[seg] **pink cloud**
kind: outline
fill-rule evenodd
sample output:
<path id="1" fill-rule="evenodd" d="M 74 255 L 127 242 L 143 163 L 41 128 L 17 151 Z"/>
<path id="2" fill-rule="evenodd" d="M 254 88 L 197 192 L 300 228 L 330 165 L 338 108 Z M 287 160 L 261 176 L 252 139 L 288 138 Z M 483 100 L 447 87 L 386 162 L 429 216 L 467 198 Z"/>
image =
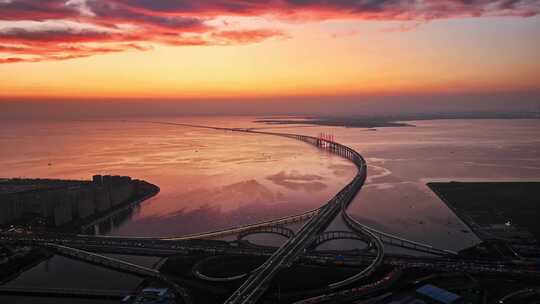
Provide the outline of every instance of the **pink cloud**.
<path id="1" fill-rule="evenodd" d="M 386 20 L 408 21 L 399 27 L 387 29 L 385 31 L 405 31 L 414 29 L 417 25 L 436 19 L 489 16 L 516 16 L 527 17 L 539 15 L 540 1 L 536 0 L 378 0 L 367 1 L 361 0 L 275 0 L 271 1 L 253 0 L 199 0 L 195 1 L 147 0 L 0 0 L 0 53 L 5 57 L 0 63 L 11 63 L 25 61 L 60 60 L 131 50 L 147 50 L 140 45 L 157 43 L 178 46 L 224 45 L 256 43 L 275 37 L 287 37 L 287 34 L 276 28 L 242 28 L 232 30 L 225 22 L 218 26 L 211 22 L 219 17 L 234 16 L 264 16 L 292 20 L 296 22 L 333 19 Z M 99 48 L 88 44 L 102 44 Z"/>

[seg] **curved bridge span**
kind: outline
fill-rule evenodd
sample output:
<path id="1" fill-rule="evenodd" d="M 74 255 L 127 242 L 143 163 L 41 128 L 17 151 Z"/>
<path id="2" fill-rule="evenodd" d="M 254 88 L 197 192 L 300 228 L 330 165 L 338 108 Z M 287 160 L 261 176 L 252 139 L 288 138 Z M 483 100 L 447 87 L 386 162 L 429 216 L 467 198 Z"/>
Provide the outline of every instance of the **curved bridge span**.
<path id="1" fill-rule="evenodd" d="M 246 237 L 250 235 L 257 234 L 274 234 L 282 236 L 286 238 L 290 238 L 294 236 L 295 235 L 294 231 L 288 228 L 280 226 L 267 226 L 265 227 L 257 228 L 240 232 L 237 237 L 237 240 L 241 240 Z"/>
<path id="2" fill-rule="evenodd" d="M 212 239 L 234 234 L 248 234 L 254 231 L 270 231 L 276 226 L 302 221 L 307 221 L 296 234 L 291 234 L 289 239 L 269 257 L 267 261 L 249 275 L 242 285 L 224 302 L 228 304 L 242 303 L 244 304 L 257 302 L 270 285 L 271 281 L 280 269 L 291 266 L 298 257 L 306 253 L 310 247 L 340 213 L 348 227 L 361 238 L 367 239 L 376 251 L 376 256 L 368 267 L 359 273 L 340 282 L 329 285 L 329 289 L 341 288 L 371 274 L 382 262 L 384 255 L 384 243 L 409 249 L 437 255 L 453 255 L 455 252 L 435 248 L 429 245 L 409 240 L 373 229 L 360 223 L 346 212 L 348 207 L 364 184 L 367 176 L 367 166 L 363 157 L 353 149 L 341 144 L 325 139 L 304 135 L 259 131 L 252 129 L 225 128 L 173 123 L 151 122 L 155 123 L 212 129 L 217 130 L 277 136 L 303 141 L 316 147 L 325 150 L 349 160 L 356 166 L 357 172 L 354 178 L 330 200 L 320 208 L 301 214 L 264 222 L 217 231 L 180 237 L 152 238 L 139 238 L 135 237 L 125 238 L 100 236 L 100 237 L 79 235 L 103 242 L 135 242 L 139 241 L 158 242 L 183 241 L 202 239 Z M 60 251 L 64 250 L 68 253 L 76 253 L 66 248 L 55 248 Z M 157 274 L 148 272 L 146 275 L 161 277 Z M 89 260 L 97 256 L 85 256 Z"/>
<path id="3" fill-rule="evenodd" d="M 290 266 L 293 261 L 314 242 L 318 235 L 324 231 L 339 212 L 349 227 L 355 232 L 371 239 L 377 251 L 377 256 L 368 267 L 359 273 L 342 281 L 329 285 L 330 289 L 340 288 L 369 275 L 381 264 L 384 256 L 384 249 L 383 240 L 388 244 L 439 255 L 456 254 L 450 251 L 440 250 L 429 245 L 407 240 L 393 235 L 381 232 L 361 224 L 348 214 L 346 210 L 365 182 L 367 175 L 367 165 L 364 159 L 357 151 L 344 145 L 324 139 L 304 135 L 257 131 L 249 129 L 225 129 L 231 131 L 278 136 L 299 140 L 323 149 L 350 160 L 357 168 L 357 173 L 352 181 L 348 184 L 320 209 L 318 213 L 305 224 L 296 235 L 292 237 L 269 258 L 266 262 L 247 278 L 237 291 L 232 294 L 225 302 L 229 304 L 238 303 L 254 303 L 259 299 L 269 286 L 270 281 L 280 268 Z"/>
<path id="4" fill-rule="evenodd" d="M 239 226 L 216 231 L 177 237 L 169 237 L 159 238 L 159 240 L 176 241 L 203 239 L 216 239 L 238 234 L 242 234 L 246 232 L 255 231 L 262 229 L 263 230 L 270 227 L 286 225 L 305 221 L 315 216 L 320 212 L 320 207 L 301 214 L 283 217 L 278 219 L 270 220 L 253 224 Z M 142 239 L 156 239 L 154 238 L 143 238 Z M 140 239 L 136 237 L 133 239 Z"/>
<path id="5" fill-rule="evenodd" d="M 357 174 L 353 180 L 322 207 L 317 215 L 305 223 L 295 236 L 289 239 L 254 273 L 250 275 L 244 282 L 225 302 L 229 304 L 240 303 L 255 303 L 264 293 L 268 288 L 273 278 L 281 268 L 290 266 L 298 257 L 306 251 L 308 247 L 320 233 L 324 231 L 341 211 L 344 203 L 349 204 L 363 185 L 367 175 L 365 162 L 361 156 L 353 150 L 340 145 L 309 136 L 253 131 L 244 131 L 247 132 L 274 135 L 298 139 L 312 144 L 321 148 L 325 148 L 331 150 L 335 153 L 353 160 L 358 169 Z"/>
<path id="6" fill-rule="evenodd" d="M 352 240 L 357 240 L 363 242 L 367 245 L 367 249 L 371 247 L 371 240 L 369 237 L 354 232 L 346 231 L 328 231 L 319 235 L 317 239 L 313 243 L 310 247 L 311 249 L 315 249 L 325 243 L 336 240 L 341 240 L 345 239 Z"/>
<path id="7" fill-rule="evenodd" d="M 159 280 L 172 287 L 177 295 L 182 299 L 184 303 L 190 304 L 192 303 L 191 298 L 188 292 L 166 276 L 162 274 L 157 270 L 145 267 L 114 258 L 85 251 L 78 249 L 52 243 L 46 243 L 44 246 L 53 250 L 57 253 L 63 255 L 88 262 L 94 264 L 117 270 L 119 271 L 136 275 L 143 277 L 150 277 Z"/>
<path id="8" fill-rule="evenodd" d="M 355 177 L 342 191 L 346 189 L 358 179 L 365 179 L 367 175 L 367 166 L 365 161 L 361 155 L 353 149 L 344 145 L 331 141 L 311 136 L 287 133 L 269 132 L 260 131 L 250 128 L 227 128 L 207 126 L 192 124 L 157 122 L 151 122 L 159 124 L 175 125 L 198 128 L 204 128 L 225 131 L 241 132 L 285 137 L 305 142 L 348 159 L 355 164 L 359 171 Z M 352 200 L 343 206 L 343 218 L 348 227 L 352 230 L 363 233 L 368 230 L 374 235 L 380 238 L 382 242 L 388 245 L 400 247 L 414 251 L 418 251 L 435 255 L 457 255 L 457 252 L 436 248 L 430 245 L 408 239 L 372 228 L 359 222 L 346 212 L 346 211 Z M 213 232 L 190 235 L 182 237 L 172 237 L 163 239 L 178 240 L 204 238 L 217 238 L 223 236 L 239 233 L 250 229 L 274 225 L 280 225 L 303 221 L 316 216 L 322 207 L 302 214 L 290 216 L 279 219 Z"/>
<path id="9" fill-rule="evenodd" d="M 365 161 L 361 155 L 353 149 L 341 144 L 316 137 L 298 134 L 258 131 L 252 128 L 228 128 L 191 124 L 165 122 L 147 121 L 131 121 L 137 122 L 200 128 L 222 131 L 240 132 L 284 137 L 301 141 L 329 151 L 340 156 L 348 159 L 355 164 L 358 169 L 358 173 L 353 180 L 334 197 L 335 198 L 341 193 L 345 191 L 352 191 L 351 186 L 362 179 L 362 186 L 367 174 L 367 166 Z M 142 240 L 155 240 L 178 241 L 204 239 L 217 239 L 261 228 L 266 230 L 266 227 L 279 226 L 306 221 L 318 215 L 325 206 L 302 213 L 252 224 L 238 226 L 215 231 L 179 236 L 159 237 L 161 238 L 149 237 L 130 237 L 100 236 L 91 236 L 81 235 L 79 236 L 131 241 Z M 347 209 L 352 200 L 343 205 L 342 214 L 344 221 L 350 229 L 356 232 L 364 234 L 367 230 L 379 238 L 385 244 L 389 245 L 440 256 L 453 255 L 458 255 L 453 251 L 436 248 L 430 245 L 419 242 L 406 239 L 402 237 L 374 229 L 359 222 L 346 212 Z"/>

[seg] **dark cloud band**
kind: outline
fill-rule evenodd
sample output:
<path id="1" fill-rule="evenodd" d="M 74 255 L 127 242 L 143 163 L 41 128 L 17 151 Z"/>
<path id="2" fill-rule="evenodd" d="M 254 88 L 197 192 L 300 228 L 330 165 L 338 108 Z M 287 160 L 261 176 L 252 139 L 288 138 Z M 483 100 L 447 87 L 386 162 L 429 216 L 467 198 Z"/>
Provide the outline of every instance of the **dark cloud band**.
<path id="1" fill-rule="evenodd" d="M 256 43 L 273 37 L 288 37 L 280 29 L 257 28 L 233 29 L 210 22 L 222 16 L 271 16 L 281 19 L 290 18 L 301 22 L 303 17 L 310 20 L 337 19 L 391 20 L 411 20 L 417 22 L 427 22 L 434 19 L 451 18 L 470 16 L 537 16 L 540 11 L 540 0 L 316 0 L 135 0 L 0 0 L 0 20 L 9 25 L 0 26 L 0 54 L 8 55 L 0 63 L 8 63 L 25 61 L 58 60 L 83 57 L 110 52 L 145 49 L 147 47 L 132 47 L 147 43 L 158 43 L 172 45 L 212 45 Z M 52 22 L 71 22 L 67 27 L 50 29 L 45 26 L 37 28 L 19 21 L 41 22 L 44 26 Z M 89 47 L 88 43 L 107 44 L 100 47 Z"/>

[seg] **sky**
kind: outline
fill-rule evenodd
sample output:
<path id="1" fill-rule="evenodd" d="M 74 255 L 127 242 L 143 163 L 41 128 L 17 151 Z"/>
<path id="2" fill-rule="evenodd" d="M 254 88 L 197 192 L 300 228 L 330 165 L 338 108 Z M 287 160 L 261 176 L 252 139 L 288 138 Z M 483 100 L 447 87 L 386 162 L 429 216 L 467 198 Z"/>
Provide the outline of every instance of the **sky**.
<path id="1" fill-rule="evenodd" d="M 0 101 L 29 100 L 118 100 L 203 101 L 208 99 L 265 100 L 292 98 L 337 100 L 386 96 L 487 96 L 512 95 L 537 99 L 540 93 L 540 0 L 243 0 L 0 0 Z"/>

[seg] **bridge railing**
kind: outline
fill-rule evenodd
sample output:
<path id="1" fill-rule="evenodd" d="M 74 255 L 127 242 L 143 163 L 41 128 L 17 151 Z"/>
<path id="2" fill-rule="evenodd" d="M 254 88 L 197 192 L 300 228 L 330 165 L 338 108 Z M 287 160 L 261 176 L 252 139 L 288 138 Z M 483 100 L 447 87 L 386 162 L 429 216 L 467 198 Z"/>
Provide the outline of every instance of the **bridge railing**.
<path id="1" fill-rule="evenodd" d="M 195 234 L 178 237 L 173 237 L 159 238 L 165 240 L 178 240 L 201 239 L 210 239 L 222 237 L 239 233 L 248 230 L 256 228 L 272 226 L 277 225 L 282 225 L 289 224 L 305 220 L 310 218 L 314 216 L 319 213 L 320 209 L 321 208 L 317 208 L 298 215 L 288 216 L 277 219 L 267 221 L 253 224 L 245 225 L 241 225 L 231 228 L 199 234 Z"/>
<path id="2" fill-rule="evenodd" d="M 132 273 L 137 274 L 144 276 L 157 277 L 161 277 L 160 272 L 154 269 L 148 268 L 121 260 L 85 251 L 61 245 L 51 243 L 47 243 L 45 246 L 55 250 L 58 253 L 92 262 L 122 270 L 125 270 Z"/>
<path id="3" fill-rule="evenodd" d="M 371 240 L 367 237 L 357 233 L 349 231 L 327 231 L 320 235 L 313 243 L 310 247 L 312 250 L 327 242 L 334 240 L 340 239 L 344 239 L 357 240 L 364 242 L 369 246 L 365 248 L 369 248 Z"/>
<path id="4" fill-rule="evenodd" d="M 263 227 L 255 228 L 247 230 L 245 230 L 239 233 L 237 237 L 238 240 L 245 238 L 247 236 L 252 234 L 267 233 L 277 234 L 283 236 L 287 238 L 293 237 L 296 233 L 291 229 L 285 227 L 279 226 L 265 226 Z"/>
<path id="5" fill-rule="evenodd" d="M 242 287 L 230 297 L 234 303 L 245 303 L 243 296 L 246 296 L 245 289 L 250 290 L 248 298 L 254 299 L 253 295 L 265 290 L 260 285 L 267 281 L 265 279 L 273 276 L 282 263 L 289 263 L 302 253 L 301 249 L 314 240 L 313 232 L 325 228 L 334 217 L 337 212 L 343 211 L 344 218 L 348 224 L 360 231 L 375 241 L 378 252 L 377 256 L 372 265 L 360 273 L 338 284 L 347 284 L 360 277 L 371 273 L 382 260 L 384 249 L 381 244 L 381 239 L 398 244 L 403 247 L 408 246 L 417 250 L 427 249 L 433 252 L 439 251 L 431 246 L 411 241 L 372 229 L 358 222 L 347 214 L 346 209 L 365 182 L 367 175 L 367 167 L 364 158 L 357 152 L 343 145 L 323 139 L 301 135 L 278 133 L 256 131 L 244 129 L 213 128 L 219 130 L 228 130 L 282 136 L 301 140 L 351 160 L 356 166 L 358 170 L 354 178 L 339 192 L 322 207 L 296 216 L 291 216 L 256 224 L 231 228 L 212 232 L 181 237 L 164 238 L 160 240 L 184 240 L 216 237 L 240 232 L 259 227 L 287 223 L 300 218 L 318 216 L 304 225 L 293 239 L 278 250 L 275 255 L 264 263 L 260 274 L 255 281 L 246 281 Z M 243 293 L 238 292 L 246 285 Z"/>
<path id="6" fill-rule="evenodd" d="M 352 217 L 345 212 L 344 214 L 344 218 L 347 224 L 353 228 L 365 230 L 369 231 L 381 239 L 384 243 L 404 248 L 436 255 L 457 255 L 456 252 L 444 249 L 439 249 L 430 245 L 425 244 L 398 237 L 394 235 L 380 231 L 362 224 Z"/>

